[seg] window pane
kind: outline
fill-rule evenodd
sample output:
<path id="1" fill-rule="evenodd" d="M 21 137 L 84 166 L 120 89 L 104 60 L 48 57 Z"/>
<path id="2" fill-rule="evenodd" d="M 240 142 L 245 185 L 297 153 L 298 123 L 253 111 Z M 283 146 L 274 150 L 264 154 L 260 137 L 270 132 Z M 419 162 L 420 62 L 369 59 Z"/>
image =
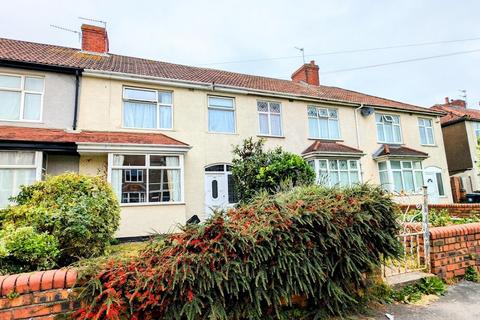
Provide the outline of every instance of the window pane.
<path id="1" fill-rule="evenodd" d="M 323 170 L 327 170 L 327 161 L 325 160 L 319 160 L 319 168 Z"/>
<path id="2" fill-rule="evenodd" d="M 0 89 L 0 119 L 7 120 L 18 120 L 20 116 L 20 108 L 21 94 L 20 92 L 2 91 Z"/>
<path id="3" fill-rule="evenodd" d="M 157 101 L 157 95 L 156 91 L 144 90 L 139 89 L 125 88 L 124 94 L 126 99 L 138 100 L 151 101 Z"/>
<path id="4" fill-rule="evenodd" d="M 307 113 L 309 117 L 312 117 L 316 118 L 318 115 L 317 109 L 314 107 L 308 107 L 307 109 Z"/>
<path id="5" fill-rule="evenodd" d="M 394 132 L 394 141 L 392 141 L 398 143 L 402 141 L 401 136 L 400 127 L 398 126 L 393 126 Z"/>
<path id="6" fill-rule="evenodd" d="M 402 164 L 403 168 L 406 168 L 411 169 L 412 167 L 412 163 L 408 161 L 403 161 Z"/>
<path id="7" fill-rule="evenodd" d="M 391 123 L 386 123 L 385 125 L 384 123 L 385 135 L 385 141 L 388 142 L 394 142 L 393 125 L 392 127 Z"/>
<path id="8" fill-rule="evenodd" d="M 351 170 L 357 169 L 358 167 L 357 161 L 353 160 L 350 160 L 349 162 L 349 166 Z"/>
<path id="9" fill-rule="evenodd" d="M 414 161 L 413 164 L 414 169 L 421 169 L 421 163 L 418 161 Z"/>
<path id="10" fill-rule="evenodd" d="M 1 152 L 0 153 L 0 165 L 35 165 L 35 152 L 31 152 L 9 151 L 3 151 Z M 0 181 L 2 181 L 1 178 Z"/>
<path id="11" fill-rule="evenodd" d="M 261 113 L 263 114 L 259 114 L 259 121 L 260 133 L 263 134 L 269 134 L 268 123 L 268 116 L 269 115 Z"/>
<path id="12" fill-rule="evenodd" d="M 415 191 L 414 182 L 413 172 L 409 170 L 405 171 L 404 172 L 404 183 L 405 191 Z"/>
<path id="13" fill-rule="evenodd" d="M 164 92 L 160 91 L 158 94 L 158 99 L 159 103 L 164 104 L 172 104 L 172 93 L 170 92 Z"/>
<path id="14" fill-rule="evenodd" d="M 394 169 L 401 169 L 401 166 L 400 161 L 391 161 L 390 164 L 391 164 L 391 168 Z"/>
<path id="15" fill-rule="evenodd" d="M 0 208 L 6 207 L 9 203 L 9 198 L 18 194 L 20 186 L 32 184 L 35 180 L 36 176 L 36 169 L 0 169 Z"/>
<path id="16" fill-rule="evenodd" d="M 426 134 L 426 129 L 423 127 L 419 127 L 420 135 L 420 139 L 422 144 L 428 144 Z"/>
<path id="17" fill-rule="evenodd" d="M 280 113 L 280 110 L 281 108 L 279 103 L 271 102 L 270 105 L 269 111 L 272 113 Z"/>
<path id="18" fill-rule="evenodd" d="M 334 186 L 335 185 L 339 184 L 339 173 L 337 172 L 330 172 L 329 175 L 330 181 L 330 185 Z"/>
<path id="19" fill-rule="evenodd" d="M 340 170 L 348 170 L 348 165 L 346 160 L 339 160 L 339 166 Z"/>
<path id="20" fill-rule="evenodd" d="M 334 120 L 330 119 L 329 122 L 329 138 L 334 139 L 338 139 L 340 136 L 338 122 L 338 120 Z"/>
<path id="21" fill-rule="evenodd" d="M 385 141 L 385 136 L 383 130 L 383 125 L 381 124 L 377 124 L 377 137 L 378 141 L 383 141 L 381 142 Z"/>
<path id="22" fill-rule="evenodd" d="M 226 169 L 225 168 L 223 164 L 221 165 L 213 165 L 206 168 L 205 171 L 211 172 L 213 171 L 218 172 L 222 172 Z"/>
<path id="23" fill-rule="evenodd" d="M 384 171 L 382 172 L 380 172 L 380 182 L 382 186 L 386 189 L 389 189 L 389 186 L 388 173 Z"/>
<path id="24" fill-rule="evenodd" d="M 387 167 L 386 162 L 379 162 L 378 164 L 379 170 L 387 170 Z"/>
<path id="25" fill-rule="evenodd" d="M 340 185 L 344 186 L 348 186 L 349 184 L 348 172 L 341 171 L 340 174 Z"/>
<path id="26" fill-rule="evenodd" d="M 172 108 L 167 106 L 160 106 L 159 109 L 160 115 L 160 119 L 159 128 L 164 129 L 171 129 L 172 127 Z"/>
<path id="27" fill-rule="evenodd" d="M 329 160 L 329 166 L 330 170 L 338 170 L 338 164 L 336 160 Z"/>
<path id="28" fill-rule="evenodd" d="M 421 171 L 415 171 L 415 181 L 417 189 L 418 190 L 420 190 L 423 186 L 424 182 L 423 181 L 423 175 Z"/>
<path id="29" fill-rule="evenodd" d="M 125 101 L 124 104 L 124 121 L 125 127 L 136 128 L 157 128 L 157 113 L 157 108 L 156 104 L 139 103 L 129 102 Z"/>
<path id="30" fill-rule="evenodd" d="M 268 103 L 264 101 L 258 101 L 257 104 L 257 110 L 260 112 L 268 112 Z"/>
<path id="31" fill-rule="evenodd" d="M 427 137 L 427 143 L 430 144 L 434 144 L 433 131 L 433 129 L 432 128 L 428 128 L 426 129 Z"/>
<path id="32" fill-rule="evenodd" d="M 20 76 L 0 75 L 0 87 L 6 88 L 19 89 L 21 88 L 21 78 Z"/>
<path id="33" fill-rule="evenodd" d="M 231 174 L 227 175 L 228 193 L 228 201 L 230 204 L 239 202 L 238 201 L 238 196 L 235 187 L 234 179 L 233 178 Z"/>
<path id="34" fill-rule="evenodd" d="M 145 166 L 146 164 L 144 155 L 114 155 L 113 158 L 113 164 L 116 166 Z"/>
<path id="35" fill-rule="evenodd" d="M 176 169 L 149 169 L 149 202 L 177 202 L 181 200 L 180 187 L 180 170 Z"/>
<path id="36" fill-rule="evenodd" d="M 403 182 L 402 175 L 400 171 L 395 171 L 393 172 L 394 186 L 394 190 L 398 192 L 402 191 L 403 189 Z"/>
<path id="37" fill-rule="evenodd" d="M 155 155 L 151 155 L 150 158 L 150 166 L 179 166 L 179 157 L 175 156 L 167 156 Z"/>
<path id="38" fill-rule="evenodd" d="M 213 199 L 217 199 L 218 197 L 218 181 L 216 180 L 212 180 L 212 186 L 211 184 L 212 192 L 212 197 Z"/>
<path id="39" fill-rule="evenodd" d="M 271 134 L 273 135 L 280 136 L 281 134 L 281 119 L 280 115 L 276 114 L 272 114 L 270 117 L 271 123 Z"/>
<path id="40" fill-rule="evenodd" d="M 438 172 L 437 171 L 436 176 L 438 191 L 440 196 L 444 196 L 445 194 L 443 183 L 442 176 L 440 172 Z"/>
<path id="41" fill-rule="evenodd" d="M 41 108 L 41 95 L 39 94 L 34 94 L 26 93 L 25 95 L 24 112 L 23 118 L 27 120 L 40 120 Z"/>
<path id="42" fill-rule="evenodd" d="M 318 121 L 318 123 L 320 131 L 320 138 L 324 138 L 327 139 L 329 138 L 328 131 L 328 119 L 326 118 L 320 118 L 316 121 Z"/>
<path id="43" fill-rule="evenodd" d="M 42 92 L 43 92 L 44 83 L 44 79 L 42 78 L 40 78 L 26 77 L 25 82 L 25 90 L 29 91 Z"/>
<path id="44" fill-rule="evenodd" d="M 227 98 L 213 97 L 209 97 L 209 106 L 213 106 L 225 108 L 229 108 L 233 109 L 233 99 Z"/>
<path id="45" fill-rule="evenodd" d="M 216 109 L 209 109 L 208 113 L 209 117 L 209 131 L 212 132 L 235 133 L 234 112 L 232 111 L 220 110 Z"/>
<path id="46" fill-rule="evenodd" d="M 310 118 L 308 119 L 309 125 L 309 136 L 312 138 L 320 138 L 319 133 L 318 122 L 316 118 Z"/>
<path id="47" fill-rule="evenodd" d="M 359 182 L 359 178 L 358 171 L 350 171 L 350 178 L 351 184 L 354 184 Z"/>

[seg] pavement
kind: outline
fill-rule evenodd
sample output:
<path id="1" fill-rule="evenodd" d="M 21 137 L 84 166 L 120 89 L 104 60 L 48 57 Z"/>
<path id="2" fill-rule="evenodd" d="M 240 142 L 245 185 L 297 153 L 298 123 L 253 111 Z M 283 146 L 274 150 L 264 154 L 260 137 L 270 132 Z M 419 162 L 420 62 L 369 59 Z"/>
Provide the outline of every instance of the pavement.
<path id="1" fill-rule="evenodd" d="M 394 316 L 393 320 L 440 320 L 444 319 L 449 320 L 469 320 L 480 319 L 480 283 L 463 281 L 449 287 L 445 295 L 430 303 L 425 305 L 394 304 L 386 306 L 385 310 L 380 311 L 375 315 L 373 319 L 381 319 L 388 320 L 384 313 L 388 313 Z"/>

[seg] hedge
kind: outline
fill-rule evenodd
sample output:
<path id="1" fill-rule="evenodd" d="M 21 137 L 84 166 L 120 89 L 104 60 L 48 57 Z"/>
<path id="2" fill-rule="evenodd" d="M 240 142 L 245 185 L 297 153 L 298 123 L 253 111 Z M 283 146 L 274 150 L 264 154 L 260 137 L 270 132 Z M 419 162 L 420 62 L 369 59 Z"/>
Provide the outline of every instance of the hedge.
<path id="1" fill-rule="evenodd" d="M 74 315 L 78 319 L 255 319 L 282 318 L 285 310 L 292 306 L 292 297 L 301 296 L 320 314 L 340 314 L 361 301 L 365 286 L 365 276 L 377 270 L 382 256 L 387 257 L 399 256 L 401 250 L 397 240 L 396 205 L 381 189 L 364 184 L 346 189 L 329 189 L 316 186 L 303 187 L 273 196 L 260 195 L 251 204 L 232 209 L 224 216 L 218 214 L 202 225 L 185 227 L 183 233 L 164 236 L 154 241 L 138 257 L 128 261 L 112 261 L 86 284 L 81 296 L 85 306 Z"/>

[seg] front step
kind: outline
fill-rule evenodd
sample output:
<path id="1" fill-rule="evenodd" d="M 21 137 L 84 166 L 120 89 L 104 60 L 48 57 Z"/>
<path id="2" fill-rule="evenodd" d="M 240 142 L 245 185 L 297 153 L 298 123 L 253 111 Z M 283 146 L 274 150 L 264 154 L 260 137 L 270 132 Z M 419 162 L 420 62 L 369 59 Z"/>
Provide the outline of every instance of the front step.
<path id="1" fill-rule="evenodd" d="M 422 272 L 420 271 L 414 271 L 416 272 L 411 272 L 399 274 L 388 276 L 386 277 L 385 282 L 389 285 L 395 288 L 400 288 L 414 283 L 423 278 L 426 278 L 435 276 L 434 274 Z"/>

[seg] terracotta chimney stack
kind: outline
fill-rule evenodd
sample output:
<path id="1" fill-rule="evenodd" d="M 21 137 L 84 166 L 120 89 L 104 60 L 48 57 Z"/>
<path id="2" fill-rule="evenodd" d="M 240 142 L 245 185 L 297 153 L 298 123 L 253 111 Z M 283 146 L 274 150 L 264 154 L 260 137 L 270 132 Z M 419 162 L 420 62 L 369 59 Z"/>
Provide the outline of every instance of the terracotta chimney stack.
<path id="1" fill-rule="evenodd" d="M 107 32 L 105 28 L 86 24 L 81 25 L 82 35 L 82 51 L 104 54 L 108 53 L 109 49 L 109 44 Z"/>
<path id="2" fill-rule="evenodd" d="M 316 65 L 314 60 L 313 60 L 309 62 L 311 63 L 307 63 L 303 65 L 293 73 L 291 77 L 292 81 L 297 82 L 304 82 L 308 84 L 318 86 L 320 85 L 319 78 L 319 69 L 318 65 Z"/>

